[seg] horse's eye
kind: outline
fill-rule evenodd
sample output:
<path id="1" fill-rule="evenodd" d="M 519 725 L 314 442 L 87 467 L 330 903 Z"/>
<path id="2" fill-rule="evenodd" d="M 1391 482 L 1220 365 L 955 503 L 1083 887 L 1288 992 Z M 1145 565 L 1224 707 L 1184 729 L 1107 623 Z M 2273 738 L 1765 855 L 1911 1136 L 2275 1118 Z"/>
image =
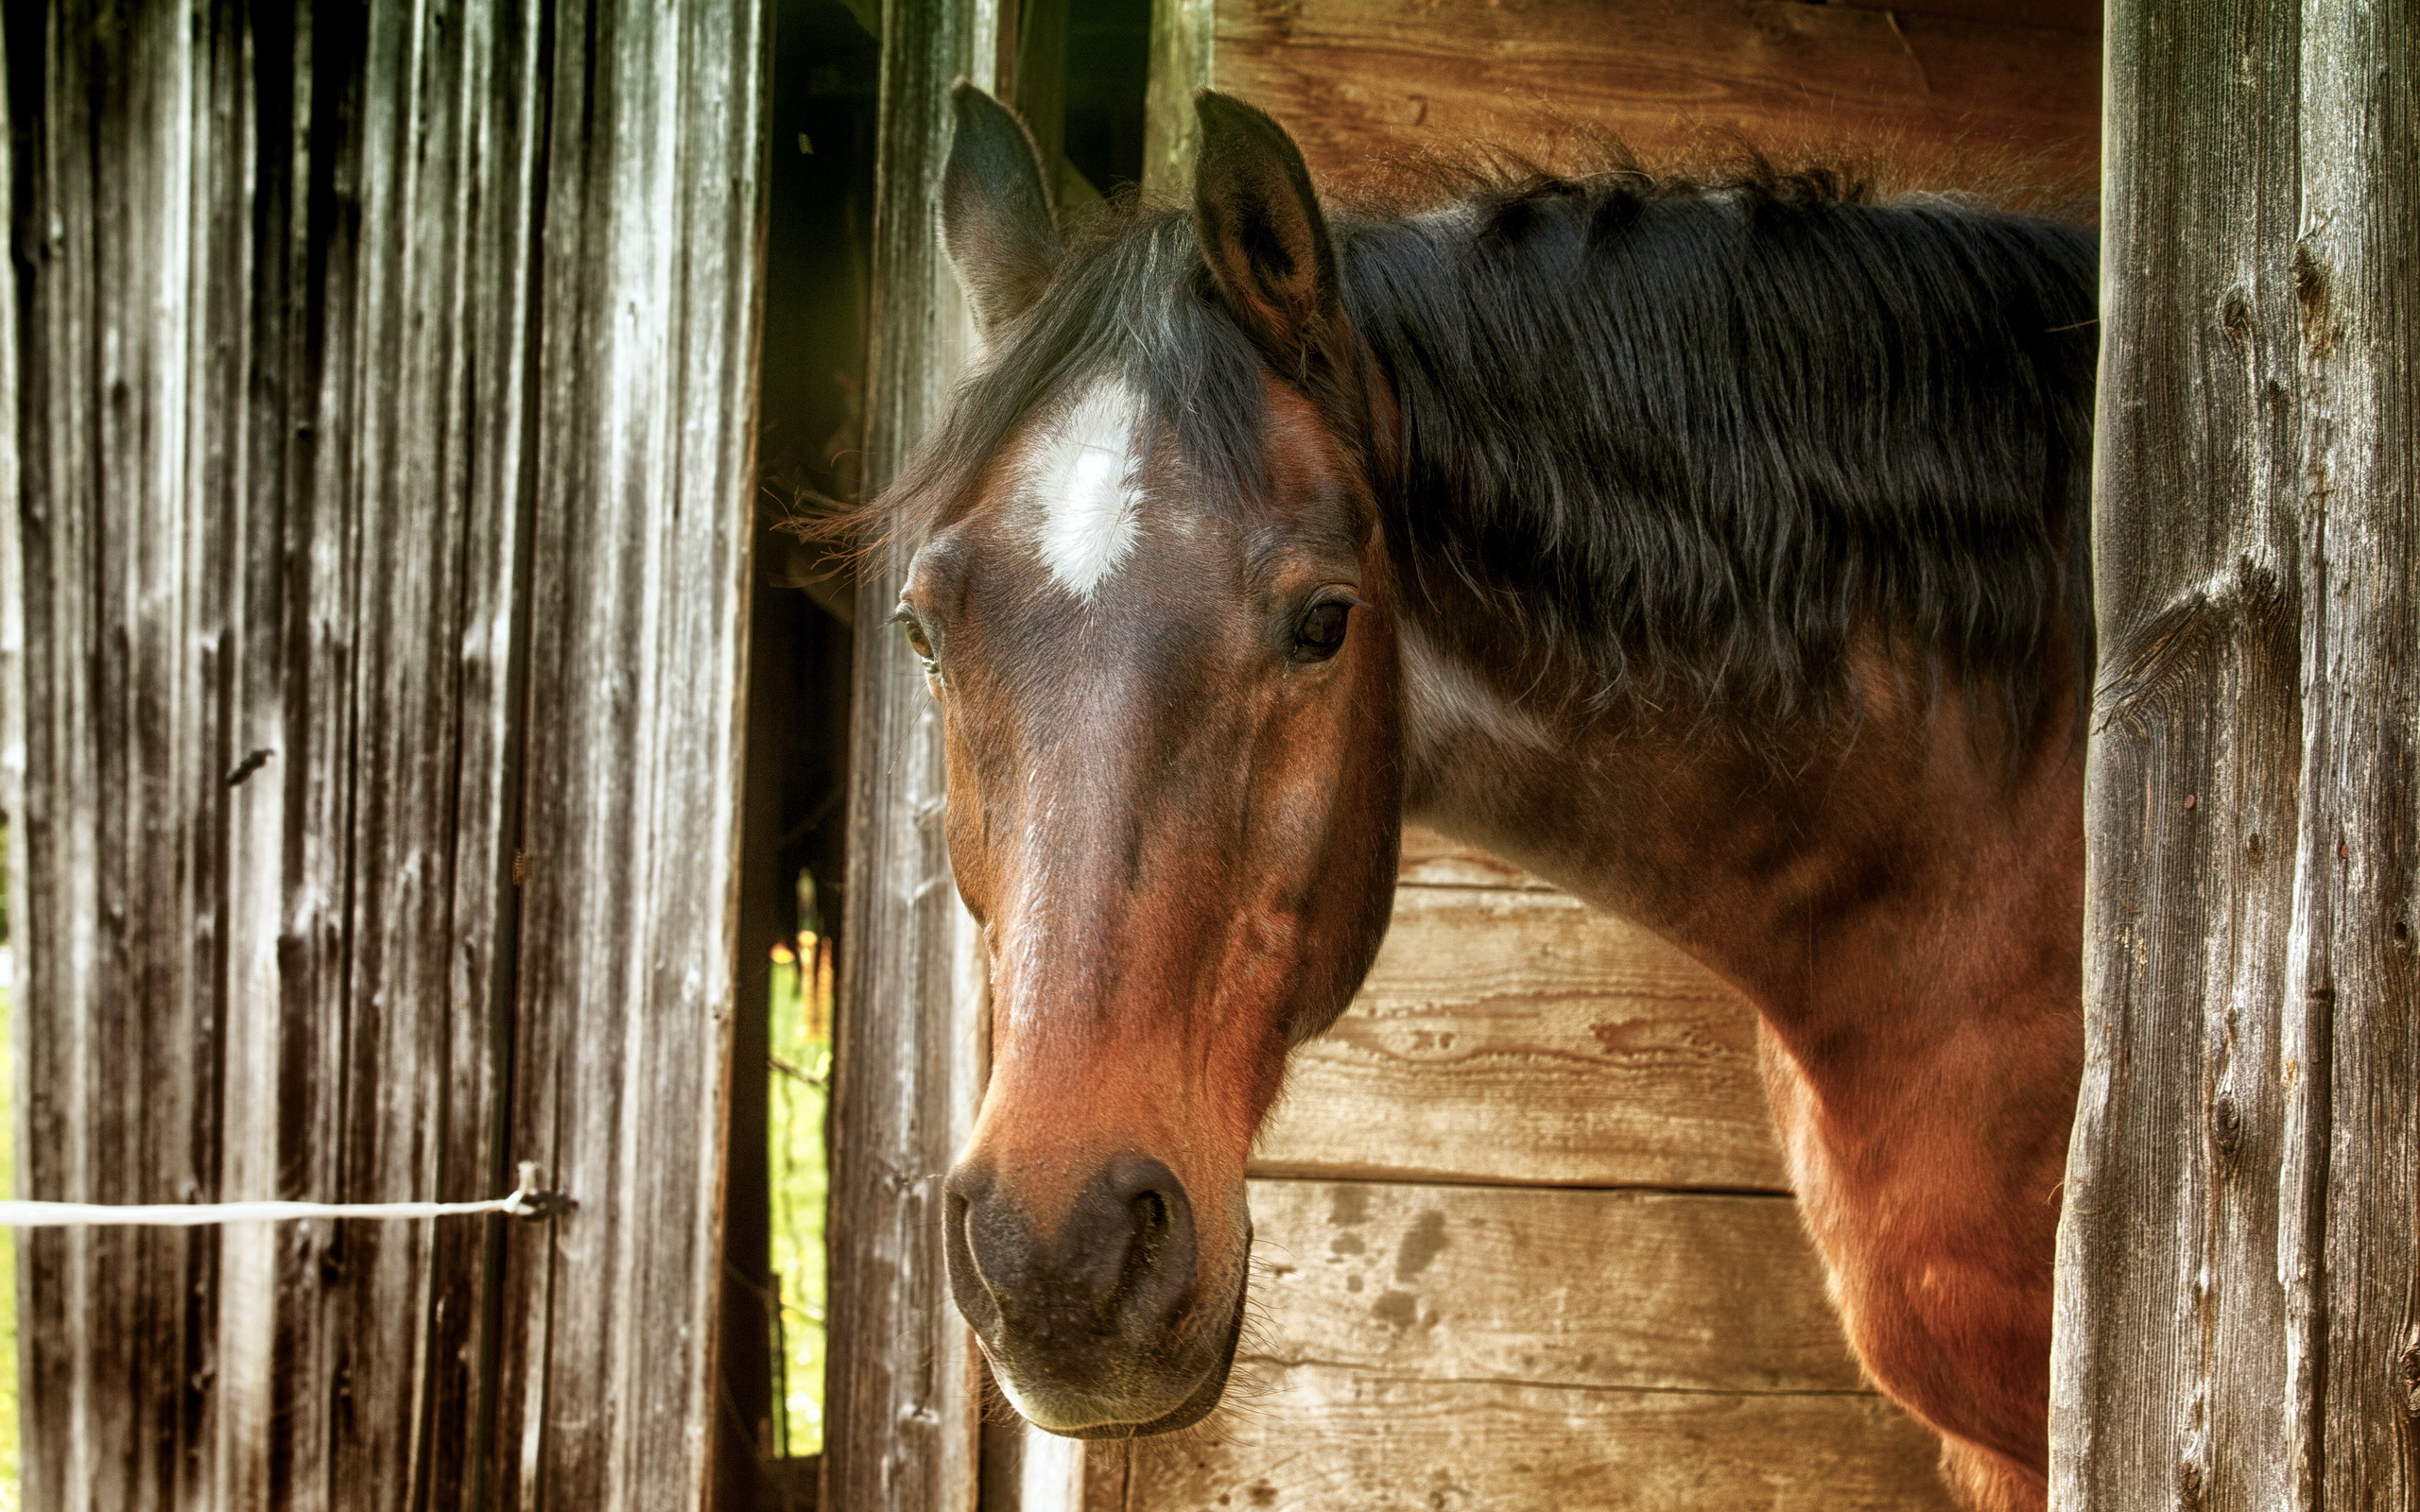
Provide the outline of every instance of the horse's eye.
<path id="1" fill-rule="evenodd" d="M 903 608 L 893 618 L 902 627 L 911 649 L 924 662 L 924 669 L 929 674 L 937 673 L 938 669 L 935 655 L 924 627 L 912 612 Z"/>
<path id="2" fill-rule="evenodd" d="M 1351 605 L 1345 602 L 1327 601 L 1314 605 L 1305 614 L 1296 630 L 1294 651 L 1297 658 L 1305 661 L 1323 661 L 1335 655 L 1345 640 Z"/>

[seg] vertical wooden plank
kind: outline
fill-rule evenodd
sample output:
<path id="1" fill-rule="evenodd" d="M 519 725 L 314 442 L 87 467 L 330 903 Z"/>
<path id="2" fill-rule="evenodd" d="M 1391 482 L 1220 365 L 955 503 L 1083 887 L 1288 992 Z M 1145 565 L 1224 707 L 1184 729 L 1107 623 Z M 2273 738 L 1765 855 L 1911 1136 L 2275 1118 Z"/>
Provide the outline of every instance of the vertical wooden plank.
<path id="1" fill-rule="evenodd" d="M 2262 249 L 2291 234 L 2294 23 L 2284 9 L 2249 4 L 2209 9 L 2186 28 L 2149 9 L 2113 8 L 2106 36 L 2102 387 L 2096 486 L 2096 586 L 2102 663 L 2089 781 L 2085 954 L 2087 1059 L 2066 1186 L 2054 1365 L 2053 1493 L 2067 1506 L 2130 1504 L 2120 1486 L 2168 1501 L 2212 1479 L 2213 1435 L 2260 1434 L 2241 1406 L 2284 1396 L 2284 1289 L 2278 1278 L 2220 1263 L 2276 1228 L 2286 1098 L 2282 1037 L 2297 761 L 2291 286 Z M 2286 1505 L 2279 1461 L 2250 1504 Z M 2243 1397 L 2212 1386 L 2221 1374 L 2243 1382 Z M 2130 1268 L 2142 1280 L 2118 1292 L 2108 1282 Z"/>
<path id="2" fill-rule="evenodd" d="M 294 427 L 286 423 L 287 373 L 302 343 L 287 337 L 288 280 L 299 273 L 285 243 L 299 148 L 291 139 L 292 111 L 301 83 L 257 88 L 254 64 L 272 67 L 292 45 L 288 32 L 259 39 L 229 34 L 219 44 L 239 82 L 228 112 L 233 197 L 241 205 L 238 238 L 227 254 L 249 289 L 251 309 L 225 354 L 233 382 L 222 391 L 242 394 L 246 423 L 225 437 L 219 527 L 227 540 L 230 643 L 221 694 L 229 705 L 225 868 L 223 878 L 225 1010 L 221 1026 L 219 1194 L 226 1198 L 279 1195 L 277 1041 L 283 994 L 285 796 L 297 765 L 284 726 L 284 509 Z M 271 1505 L 277 1424 L 277 1231 L 273 1225 L 230 1225 L 216 1235 L 219 1274 L 213 1340 L 216 1391 L 211 1494 L 216 1505 Z"/>
<path id="3" fill-rule="evenodd" d="M 949 1297 L 940 1239 L 941 1179 L 970 1130 L 981 1075 L 985 968 L 978 940 L 952 885 L 942 825 L 943 769 L 939 721 L 905 644 L 887 629 L 900 586 L 900 560 L 867 562 L 858 580 L 852 813 L 834 1108 L 834 1188 L 826 1458 L 828 1505 L 919 1512 L 970 1512 L 976 1503 L 978 1400 L 976 1349 Z M 942 406 L 950 381 L 973 349 L 972 324 L 942 254 L 936 216 L 949 130 L 948 86 L 959 75 L 989 85 L 998 46 L 994 0 L 951 0 L 946 4 L 884 7 L 867 421 L 868 487 L 885 485 Z"/>
<path id="4" fill-rule="evenodd" d="M 2275 1253 L 2325 1277 L 2325 1298 L 2296 1322 L 2309 1341 L 2290 1343 L 2289 1364 L 2314 1379 L 2317 1503 L 2330 1509 L 2420 1504 L 2420 939 L 2419 692 L 2410 660 L 2420 640 L 2420 7 L 2407 0 L 2351 6 L 2304 0 L 2300 61 L 2302 205 L 2290 263 L 2300 307 L 2305 418 L 2301 544 L 2306 595 L 2302 827 L 2293 926 L 2298 951 L 2288 1000 L 2311 1004 L 2311 1102 L 2325 1117 L 2302 1132 L 2303 1244 Z"/>
<path id="5" fill-rule="evenodd" d="M 197 131 L 192 23 L 177 11 L 99 9 L 76 47 L 50 45 L 60 17 L 11 17 L 11 116 L 33 123 L 15 216 L 17 266 L 48 276 L 19 287 L 32 376 L 19 418 L 26 467 L 19 515 L 26 637 L 26 993 L 19 1022 L 27 1058 L 26 1191 L 98 1200 L 187 1200 L 211 1189 L 215 919 L 208 903 L 214 798 L 204 768 L 216 731 L 208 684 L 220 608 L 201 564 L 209 547 L 181 442 L 193 392 L 184 352 L 212 335 L 187 299 L 195 268 Z M 208 1246 L 193 1234 L 43 1234 L 23 1249 L 29 1417 L 28 1503 L 187 1503 L 195 1497 L 206 1400 L 199 1316 L 187 1298 L 208 1283 Z"/>
<path id="6" fill-rule="evenodd" d="M 342 1179 L 342 1090 L 348 1006 L 351 787 L 349 759 L 358 734 L 356 695 L 364 561 L 351 491 L 355 483 L 360 366 L 377 333 L 365 328 L 361 284 L 365 255 L 374 259 L 384 228 L 359 215 L 365 153 L 357 124 L 366 104 L 370 15 L 366 10 L 314 8 L 298 18 L 292 67 L 296 88 L 290 139 L 275 145 L 293 154 L 293 215 L 270 253 L 300 264 L 293 289 L 302 308 L 284 312 L 285 418 L 297 440 L 284 459 L 277 508 L 287 576 L 279 584 L 277 695 L 284 738 L 273 758 L 283 785 L 276 1025 L 258 1031 L 275 1080 L 246 1090 L 244 1111 L 270 1110 L 275 1179 L 287 1194 L 317 1196 Z M 322 1264 L 345 1265 L 340 1227 L 311 1222 L 269 1230 L 277 1297 L 268 1452 L 271 1505 L 320 1506 L 334 1482 L 342 1401 L 329 1378 L 346 1366 L 339 1332 L 345 1297 L 324 1295 L 316 1283 Z"/>
<path id="7" fill-rule="evenodd" d="M 2086 1068 L 2062 1225 L 2053 1412 L 2053 1503 L 2065 1508 L 2410 1506 L 2420 1491 L 2413 1243 L 2420 1042 L 2413 980 L 2415 826 L 2410 764 L 2420 718 L 2407 661 L 2419 630 L 2420 296 L 2415 296 L 2414 13 L 2407 3 L 2364 8 L 2121 4 L 2109 11 L 2102 369 L 2096 507 L 2096 579 L 2102 661 L 2087 804 Z"/>
<path id="8" fill-rule="evenodd" d="M 333 13 L 314 26 L 313 90 L 346 91 L 345 55 L 360 59 L 343 142 L 308 137 L 357 220 L 337 328 L 350 336 L 320 378 L 325 437 L 307 517 L 342 527 L 313 532 L 337 553 L 347 651 L 326 692 L 347 734 L 337 746 L 305 736 L 302 748 L 332 765 L 329 858 L 343 886 L 331 911 L 343 954 L 335 1012 L 317 1028 L 289 1020 L 283 1040 L 322 1068 L 321 1105 L 300 1121 L 325 1148 L 285 1150 L 282 1164 L 319 1163 L 322 1190 L 368 1200 L 405 1193 L 490 1195 L 506 1177 L 497 1121 L 496 936 L 509 918 L 508 790 L 512 609 L 521 571 L 520 389 L 512 387 L 526 333 L 531 131 L 526 118 L 532 38 L 514 13 L 444 2 L 372 7 L 351 35 Z M 401 1505 L 462 1499 L 474 1445 L 489 1266 L 484 1224 L 312 1226 L 293 1236 L 311 1281 L 289 1273 L 285 1317 L 315 1355 L 314 1390 L 292 1410 L 320 1417 L 325 1435 L 293 1443 L 290 1498 L 309 1503 Z M 483 375 L 496 404 L 476 408 Z M 500 217 L 505 242 L 487 256 Z"/>
<path id="9" fill-rule="evenodd" d="M 1147 194 L 1170 198 L 1189 192 L 1197 127 L 1193 99 L 1196 91 L 1213 86 L 1217 0 L 1156 0 L 1152 8 L 1149 74 L 1147 86 L 1143 186 Z"/>
<path id="10" fill-rule="evenodd" d="M 558 16 L 542 275 L 529 696 L 513 1148 L 542 1161 L 581 1207 L 547 1230 L 516 1232 L 511 1246 L 506 1438 L 518 1452 L 495 1500 L 503 1505 L 661 1509 L 700 1506 L 707 1487 L 724 1105 L 731 1017 L 757 275 L 762 220 L 764 16 L 759 6 L 672 7 L 601 0 Z"/>
<path id="11" fill-rule="evenodd" d="M 306 596 L 315 623 L 300 668 L 313 713 L 289 719 L 287 741 L 304 784 L 305 861 L 287 911 L 309 918 L 310 975 L 297 982 L 280 1035 L 280 1059 L 304 1071 L 276 1102 L 286 1131 L 280 1165 L 308 1171 L 304 1190 L 354 1197 L 429 1189 L 427 1112 L 438 1112 L 429 1019 L 443 1023 L 441 903 L 445 859 L 424 849 L 444 819 L 441 772 L 451 764 L 454 679 L 444 634 L 460 590 L 450 581 L 458 529 L 449 494 L 425 474 L 443 425 L 415 391 L 443 374 L 427 333 L 451 322 L 413 324 L 406 312 L 423 240 L 452 229 L 415 201 L 424 171 L 450 167 L 443 120 L 429 120 L 413 77 L 423 34 L 397 7 L 312 12 L 312 90 L 352 118 L 339 142 L 307 136 L 305 150 L 336 152 L 327 168 L 352 214 L 324 242 L 334 276 L 319 384 L 306 519 L 316 582 Z M 311 1222 L 282 1235 L 281 1317 L 296 1365 L 283 1383 L 289 1483 L 272 1491 L 292 1505 L 328 1505 L 353 1496 L 393 1504 L 407 1495 L 418 1325 L 428 1304 L 419 1263 L 428 1226 Z"/>
<path id="12" fill-rule="evenodd" d="M 460 331 L 441 388 L 446 459 L 462 490 L 461 605 L 452 620 L 450 650 L 459 685 L 452 811 L 448 947 L 441 990 L 448 1005 L 435 1189 L 449 1198 L 501 1192 L 517 1175 L 506 1135 L 518 933 L 516 865 L 526 692 L 533 446 L 533 280 L 540 209 L 547 21 L 542 10 L 499 0 L 475 0 L 446 18 L 461 55 L 436 60 L 424 87 L 459 91 L 461 121 L 453 144 L 461 165 L 446 208 L 460 229 L 451 275 L 431 281 L 438 317 Z M 426 1347 L 430 1376 L 422 1400 L 416 1494 L 433 1510 L 488 1508 L 503 1220 L 440 1227 L 434 1240 Z"/>
<path id="13" fill-rule="evenodd" d="M 17 291 L 13 278 L 0 299 L 0 904 L 11 922 L 12 943 L 0 969 L 0 989 L 8 993 L 12 1014 L 22 1016 L 26 997 L 23 971 L 26 851 L 23 843 L 26 751 L 25 595 L 19 515 L 22 491 Z M 16 171 L 20 155 L 14 131 L 13 91 L 9 86 L 16 36 L 0 24 L 0 231 L 14 254 L 16 214 L 28 201 Z M 0 1140 L 8 1141 L 14 1167 L 26 1144 L 24 1116 L 27 1093 L 14 1036 L 0 1030 L 0 1084 L 9 1089 L 11 1116 L 0 1125 Z M 25 1311 L 22 1290 L 13 1284 L 0 1295 L 0 1305 L 21 1317 Z M 0 1197 L 16 1197 L 14 1180 L 0 1183 Z M 18 1369 L 20 1360 L 0 1361 L 0 1368 Z M 13 1233 L 0 1243 L 18 1244 Z"/>
<path id="14" fill-rule="evenodd" d="M 506 1165 L 497 1120 L 500 933 L 507 928 L 513 609 L 526 491 L 518 415 L 526 321 L 532 35 L 515 21 L 473 8 L 386 6 L 258 29 L 228 49 L 254 90 L 235 115 L 253 134 L 218 202 L 260 237 L 232 261 L 229 277 L 254 303 L 226 391 L 254 404 L 217 513 L 234 634 L 222 687 L 230 707 L 227 924 L 226 1194 L 357 1198 L 492 1195 Z M 220 1504 L 459 1503 L 475 1486 L 492 1258 L 485 1224 L 232 1227 L 219 1236 L 216 1497 Z"/>

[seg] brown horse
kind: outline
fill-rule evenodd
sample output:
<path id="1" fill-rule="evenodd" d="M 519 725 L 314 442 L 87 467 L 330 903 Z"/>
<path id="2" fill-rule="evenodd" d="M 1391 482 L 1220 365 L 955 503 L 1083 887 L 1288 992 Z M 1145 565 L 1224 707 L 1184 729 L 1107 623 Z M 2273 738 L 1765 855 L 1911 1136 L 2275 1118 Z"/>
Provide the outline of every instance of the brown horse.
<path id="1" fill-rule="evenodd" d="M 2053 1232 L 2080 1058 L 2081 682 L 2090 649 L 2084 571 L 2095 248 L 2089 233 L 1940 197 L 1877 202 L 1824 176 L 1751 171 L 1694 184 L 1636 172 L 1481 182 L 1420 214 L 1327 215 L 1285 131 L 1256 110 L 1206 94 L 1191 213 L 1127 206 L 1063 247 L 1028 137 L 989 97 L 962 86 L 944 196 L 946 239 L 988 346 L 942 430 L 871 514 L 913 554 L 899 614 L 946 716 L 951 856 L 992 957 L 994 1069 L 973 1143 L 946 1182 L 951 1281 L 1005 1391 L 1033 1423 L 1070 1436 L 1136 1435 L 1191 1424 L 1219 1400 L 1236 1344 L 1251 1241 L 1245 1160 L 1294 1046 L 1336 1019 L 1385 932 L 1405 816 L 1485 846 L 1678 943 L 1753 1002 L 1789 1166 L 1852 1341 L 1877 1383 L 1943 1435 L 1945 1473 L 1977 1509 L 2043 1505 Z"/>

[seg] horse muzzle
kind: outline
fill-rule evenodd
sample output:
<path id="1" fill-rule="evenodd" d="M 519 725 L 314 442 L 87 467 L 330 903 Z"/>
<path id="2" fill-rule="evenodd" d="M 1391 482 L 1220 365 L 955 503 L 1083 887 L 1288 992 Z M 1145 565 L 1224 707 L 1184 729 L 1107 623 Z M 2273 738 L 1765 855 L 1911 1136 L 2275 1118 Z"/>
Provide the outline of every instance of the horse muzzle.
<path id="1" fill-rule="evenodd" d="M 1164 1162 L 1132 1154 L 1109 1161 L 1080 1186 L 1054 1231 L 1046 1232 L 987 1161 L 962 1161 L 945 1180 L 947 1263 L 953 1293 L 1013 1405 L 1038 1427 L 1071 1437 L 1125 1437 L 1174 1431 L 1205 1417 L 1222 1395 L 1240 1332 L 1250 1238 L 1248 1222 L 1217 1225 L 1238 1234 L 1232 1254 L 1205 1256 L 1190 1194 Z"/>

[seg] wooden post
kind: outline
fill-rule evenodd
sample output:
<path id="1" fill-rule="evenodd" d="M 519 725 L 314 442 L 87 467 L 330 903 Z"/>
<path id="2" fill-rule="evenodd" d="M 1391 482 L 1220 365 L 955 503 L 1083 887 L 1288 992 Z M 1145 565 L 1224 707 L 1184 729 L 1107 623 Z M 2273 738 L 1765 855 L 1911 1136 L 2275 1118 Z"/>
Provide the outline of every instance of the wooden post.
<path id="1" fill-rule="evenodd" d="M 1216 0 L 1156 0 L 1152 8 L 1149 77 L 1147 86 L 1143 189 L 1150 195 L 1177 199 L 1190 193 L 1197 131 L 1194 94 L 1214 84 Z"/>
<path id="2" fill-rule="evenodd" d="M 971 1131 L 985 1060 L 986 970 L 978 937 L 955 893 L 942 833 L 943 768 L 939 718 L 908 649 L 891 627 L 903 560 L 867 561 L 858 577 L 853 793 L 836 1057 L 825 1504 L 844 1512 L 972 1512 L 977 1492 L 979 1396 L 977 1349 L 948 1294 L 941 1241 L 941 1179 Z M 866 436 L 868 489 L 886 485 L 943 407 L 951 380 L 974 350 L 971 318 L 942 251 L 937 216 L 955 77 L 991 84 L 999 46 L 995 0 L 939 0 L 884 6 Z"/>
<path id="3" fill-rule="evenodd" d="M 2420 1210 L 2420 831 L 2413 765 L 2420 739 L 2420 161 L 2413 4 L 2115 1 L 2108 14 L 2102 356 L 2095 518 L 2100 668 L 2087 803 L 2086 1069 L 2065 1198 L 2053 1408 L 2053 1503 L 2068 1512 L 2250 1507 L 2334 1512 L 2420 1504 L 2420 1343 L 2414 1220 Z"/>

